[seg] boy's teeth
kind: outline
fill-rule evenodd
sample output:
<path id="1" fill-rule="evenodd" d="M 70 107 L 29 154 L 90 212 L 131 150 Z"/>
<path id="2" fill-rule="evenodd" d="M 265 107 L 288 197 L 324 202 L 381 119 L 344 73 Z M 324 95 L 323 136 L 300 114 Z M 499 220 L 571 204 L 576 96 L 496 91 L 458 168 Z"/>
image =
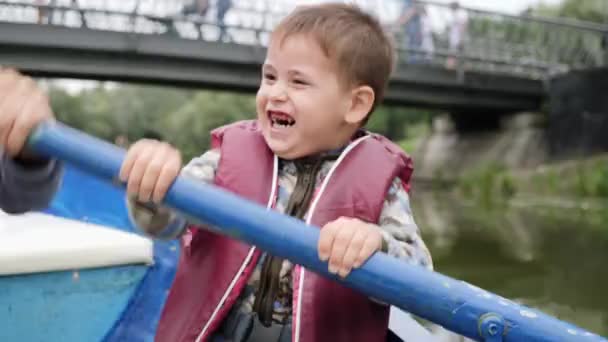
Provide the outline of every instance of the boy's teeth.
<path id="1" fill-rule="evenodd" d="M 292 126 L 295 122 L 294 120 L 288 117 L 271 115 L 270 120 L 271 118 L 271 123 L 273 127 L 282 128 L 286 128 Z"/>
<path id="2" fill-rule="evenodd" d="M 273 126 L 279 128 L 286 128 L 290 125 L 282 124 L 281 124 L 277 122 L 273 121 Z"/>

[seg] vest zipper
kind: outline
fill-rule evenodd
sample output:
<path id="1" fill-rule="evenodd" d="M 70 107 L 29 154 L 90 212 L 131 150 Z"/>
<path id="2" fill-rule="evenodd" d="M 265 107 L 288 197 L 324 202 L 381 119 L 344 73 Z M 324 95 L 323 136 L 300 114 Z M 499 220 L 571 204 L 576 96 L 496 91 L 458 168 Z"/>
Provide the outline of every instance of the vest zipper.
<path id="1" fill-rule="evenodd" d="M 249 263 L 252 257 L 256 247 L 251 247 L 248 254 L 243 263 L 234 277 L 220 301 L 212 313 L 212 314 L 202 329 L 195 342 L 201 342 L 203 338 L 207 332 L 210 326 L 213 322 L 219 311 L 222 307 L 228 296 L 231 292 L 240 276 Z M 267 208 L 270 209 L 274 206 L 277 191 L 278 179 L 278 157 L 274 154 L 273 171 L 273 178 L 271 184 L 270 195 L 269 199 L 267 203 Z"/>
<path id="2" fill-rule="evenodd" d="M 307 225 L 311 225 L 312 219 L 317 206 L 334 172 L 346 156 L 351 151 L 362 142 L 366 139 L 370 137 L 370 135 L 365 135 L 355 140 L 344 149 L 337 160 L 331 168 L 324 180 L 319 191 L 312 201 L 306 222 Z M 299 342 L 300 340 L 302 301 L 304 283 L 305 273 L 305 267 L 299 266 L 300 273 L 299 277 L 298 286 L 297 297 L 295 298 L 297 303 L 296 310 L 293 321 L 294 323 L 292 341 L 295 342 Z"/>

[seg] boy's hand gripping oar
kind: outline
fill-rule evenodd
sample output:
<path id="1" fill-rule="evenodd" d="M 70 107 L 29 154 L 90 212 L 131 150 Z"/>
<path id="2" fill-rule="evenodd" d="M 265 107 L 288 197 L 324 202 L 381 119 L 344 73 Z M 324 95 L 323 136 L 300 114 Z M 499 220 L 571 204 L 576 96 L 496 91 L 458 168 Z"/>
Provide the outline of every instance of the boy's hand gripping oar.
<path id="1" fill-rule="evenodd" d="M 178 177 L 166 195 L 164 204 L 194 218 L 218 228 L 218 232 L 257 246 L 271 254 L 285 258 L 308 269 L 340 282 L 365 294 L 441 325 L 450 330 L 479 341 L 604 341 L 607 340 L 537 311 L 529 309 L 470 285 L 401 261 L 382 253 L 377 253 L 358 269 L 353 270 L 347 278 L 341 279 L 329 273 L 327 264 L 319 260 L 317 252 L 319 230 L 293 218 L 272 211 L 216 187 L 182 177 Z M 65 161 L 109 181 L 117 179 L 125 153 L 123 149 L 58 123 L 46 123 L 39 126 L 30 137 L 28 144 L 37 153 Z"/>

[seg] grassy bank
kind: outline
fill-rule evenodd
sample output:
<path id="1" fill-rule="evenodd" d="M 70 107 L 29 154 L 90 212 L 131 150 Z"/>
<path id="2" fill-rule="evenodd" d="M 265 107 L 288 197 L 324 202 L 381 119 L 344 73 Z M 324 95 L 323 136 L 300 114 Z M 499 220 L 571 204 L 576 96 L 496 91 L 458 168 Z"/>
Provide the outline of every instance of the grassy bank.
<path id="1" fill-rule="evenodd" d="M 405 129 L 405 138 L 397 142 L 401 148 L 409 154 L 412 155 L 414 154 L 420 142 L 423 138 L 429 134 L 430 128 L 427 122 L 420 122 L 419 123 L 411 124 L 407 125 Z"/>
<path id="2" fill-rule="evenodd" d="M 455 191 L 468 198 L 484 203 L 492 203 L 511 199 L 518 197 L 560 199 L 566 201 L 572 201 L 589 200 L 603 202 L 608 200 L 608 154 L 585 159 L 565 161 L 542 166 L 532 170 L 510 170 L 500 165 L 491 163 L 481 166 L 464 174 L 457 182 Z"/>

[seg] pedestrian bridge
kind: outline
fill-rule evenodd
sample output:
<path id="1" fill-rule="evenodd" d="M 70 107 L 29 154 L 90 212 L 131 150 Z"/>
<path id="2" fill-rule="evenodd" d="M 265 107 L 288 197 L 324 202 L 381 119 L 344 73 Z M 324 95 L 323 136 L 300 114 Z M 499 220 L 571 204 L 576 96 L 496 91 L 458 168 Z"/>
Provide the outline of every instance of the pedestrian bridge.
<path id="1" fill-rule="evenodd" d="M 130 1 L 112 2 L 92 1 L 82 2 L 54 0 L 44 6 L 34 1 L 0 1 L 0 65 L 13 66 L 34 76 L 136 82 L 235 91 L 256 92 L 260 79 L 260 65 L 263 61 L 269 32 L 276 23 L 290 9 L 288 5 L 280 7 L 277 2 L 236 1 L 223 22 L 214 16 L 214 8 L 204 17 L 194 14 L 184 14 L 179 1 Z M 577 21 L 506 15 L 465 8 L 454 9 L 439 3 L 421 0 L 417 5 L 425 8 L 431 33 L 432 49 L 407 43 L 407 35 L 401 35 L 402 28 L 391 27 L 392 18 L 380 9 L 371 7 L 394 34 L 400 61 L 390 83 L 386 99 L 388 104 L 460 111 L 486 112 L 496 114 L 539 109 L 546 95 L 546 81 L 554 75 L 572 70 L 597 67 L 605 64 L 605 39 L 608 27 Z M 457 12 L 466 17 L 468 23 L 461 48 L 457 51 L 449 48 L 450 20 Z M 459 62 L 449 69 L 446 62 L 452 58 Z M 227 36 L 218 41 L 218 34 L 224 28 Z"/>

